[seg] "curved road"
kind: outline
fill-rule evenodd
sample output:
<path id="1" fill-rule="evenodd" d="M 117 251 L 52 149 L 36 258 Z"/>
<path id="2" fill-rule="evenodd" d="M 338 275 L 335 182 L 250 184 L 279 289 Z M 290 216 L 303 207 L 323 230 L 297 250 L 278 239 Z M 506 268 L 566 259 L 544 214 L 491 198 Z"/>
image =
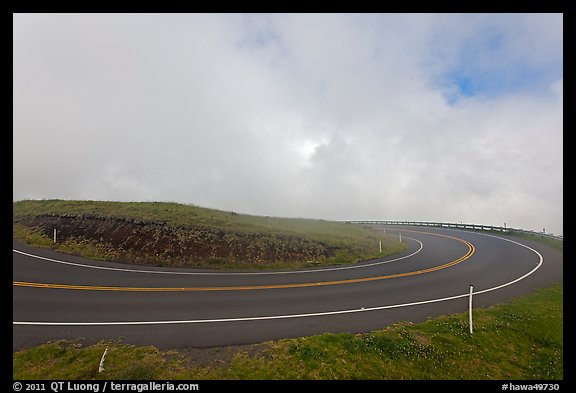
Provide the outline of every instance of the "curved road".
<path id="1" fill-rule="evenodd" d="M 253 343 L 274 339 L 332 332 L 365 332 L 381 328 L 399 321 L 421 321 L 435 315 L 467 311 L 469 286 L 474 285 L 474 307 L 496 304 L 563 279 L 563 254 L 544 245 L 515 238 L 448 229 L 411 227 L 384 227 L 388 236 L 400 234 L 409 247 L 401 254 L 353 265 L 293 271 L 257 272 L 220 272 L 204 270 L 154 268 L 90 260 L 13 242 L 13 351 L 51 340 L 85 338 L 89 343 L 105 339 L 120 339 L 124 342 L 142 345 L 154 345 L 165 348 L 186 347 L 204 347 Z"/>

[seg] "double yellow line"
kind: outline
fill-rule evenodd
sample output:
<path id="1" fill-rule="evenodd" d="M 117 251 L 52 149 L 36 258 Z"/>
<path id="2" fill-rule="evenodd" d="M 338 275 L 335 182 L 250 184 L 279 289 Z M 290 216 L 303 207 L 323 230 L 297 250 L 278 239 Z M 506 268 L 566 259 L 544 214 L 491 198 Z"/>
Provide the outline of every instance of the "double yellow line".
<path id="1" fill-rule="evenodd" d="M 426 232 L 411 231 L 406 232 L 416 232 L 430 234 L 456 240 L 466 244 L 469 248 L 467 253 L 461 257 L 445 264 L 415 271 L 386 275 L 353 279 L 301 283 L 266 285 L 232 286 L 218 287 L 136 287 L 102 286 L 78 285 L 37 283 L 33 282 L 13 281 L 13 286 L 22 287 L 44 288 L 57 289 L 80 290 L 103 291 L 118 291 L 151 292 L 212 291 L 237 291 L 267 289 L 275 289 L 298 288 L 350 284 L 374 281 L 418 275 L 440 270 L 456 265 L 470 258 L 475 253 L 475 248 L 472 243 L 462 239 L 446 235 Z"/>

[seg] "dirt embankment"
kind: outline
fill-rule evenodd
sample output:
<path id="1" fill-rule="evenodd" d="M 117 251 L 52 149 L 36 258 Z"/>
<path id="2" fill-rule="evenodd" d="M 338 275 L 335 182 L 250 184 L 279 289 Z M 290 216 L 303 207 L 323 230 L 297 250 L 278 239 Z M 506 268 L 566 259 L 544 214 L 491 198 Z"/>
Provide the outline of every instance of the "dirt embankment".
<path id="1" fill-rule="evenodd" d="M 163 222 L 143 221 L 120 217 L 104 217 L 93 215 L 46 214 L 20 217 L 14 221 L 20 224 L 40 231 L 50 239 L 56 227 L 58 242 L 67 242 L 86 245 L 99 250 L 105 259 L 147 264 L 178 266 L 202 266 L 235 265 L 239 266 L 278 263 L 286 263 L 316 261 L 334 256 L 334 251 L 322 243 L 299 237 L 282 234 L 238 232 L 206 227 L 177 226 Z"/>

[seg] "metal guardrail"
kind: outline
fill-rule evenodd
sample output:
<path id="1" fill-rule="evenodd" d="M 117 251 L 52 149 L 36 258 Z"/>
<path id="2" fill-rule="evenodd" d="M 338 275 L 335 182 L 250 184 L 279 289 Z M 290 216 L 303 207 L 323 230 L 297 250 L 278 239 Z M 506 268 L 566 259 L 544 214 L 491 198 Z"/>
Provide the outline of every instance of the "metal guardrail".
<path id="1" fill-rule="evenodd" d="M 519 232 L 541 236 L 563 241 L 563 236 L 558 236 L 541 232 L 538 232 L 515 228 L 491 226 L 487 225 L 475 224 L 453 223 L 437 222 L 407 221 L 383 220 L 355 220 L 345 222 L 356 224 L 369 224 L 392 225 L 419 226 L 454 228 L 478 230 L 495 231 L 506 233 Z"/>

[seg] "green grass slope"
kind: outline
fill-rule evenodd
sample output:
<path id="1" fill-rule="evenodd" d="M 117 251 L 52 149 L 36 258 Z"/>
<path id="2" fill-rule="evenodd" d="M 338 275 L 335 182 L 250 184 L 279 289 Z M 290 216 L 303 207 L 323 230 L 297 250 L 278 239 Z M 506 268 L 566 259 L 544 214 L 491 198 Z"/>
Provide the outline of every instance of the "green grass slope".
<path id="1" fill-rule="evenodd" d="M 230 268 L 292 268 L 355 262 L 394 254 L 404 249 L 406 245 L 378 231 L 347 223 L 308 219 L 263 217 L 216 210 L 175 203 L 157 202 L 125 202 L 46 200 L 26 200 L 13 203 L 13 229 L 14 237 L 29 244 L 53 248 L 60 251 L 78 254 L 97 259 L 169 266 L 184 266 Z M 57 229 L 57 243 L 53 242 L 53 229 Z M 379 252 L 380 240 L 383 250 Z"/>

